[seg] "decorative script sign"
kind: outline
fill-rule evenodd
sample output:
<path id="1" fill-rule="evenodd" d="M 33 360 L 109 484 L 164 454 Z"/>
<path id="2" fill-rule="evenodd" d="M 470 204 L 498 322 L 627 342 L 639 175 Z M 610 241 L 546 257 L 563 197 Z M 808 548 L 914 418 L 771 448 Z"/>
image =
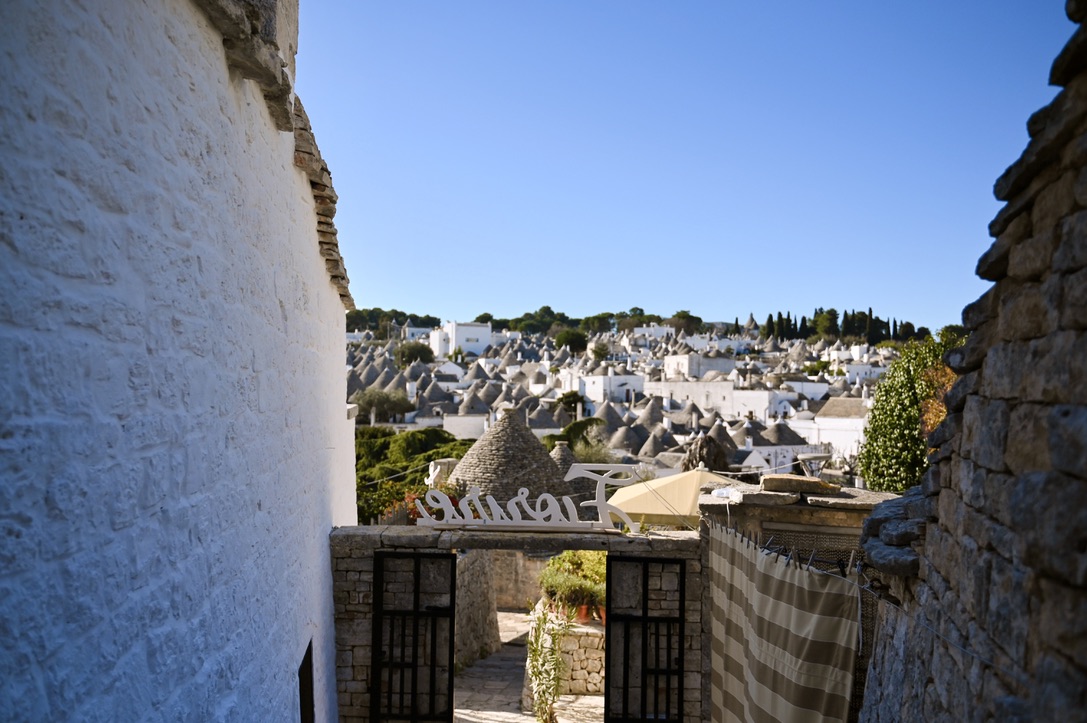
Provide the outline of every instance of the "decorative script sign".
<path id="1" fill-rule="evenodd" d="M 522 487 L 514 498 L 501 504 L 490 495 L 480 498 L 480 488 L 475 486 L 455 505 L 448 495 L 432 488 L 423 495 L 427 505 L 443 516 L 437 520 L 419 499 L 414 502 L 420 515 L 416 525 L 449 528 L 483 527 L 489 529 L 614 531 L 613 515 L 626 524 L 633 533 L 639 533 L 640 525 L 632 521 L 628 515 L 608 502 L 605 496 L 606 484 L 624 486 L 639 481 L 636 477 L 617 478 L 612 475 L 622 472 L 631 473 L 633 465 L 573 465 L 565 480 L 584 476 L 596 479 L 595 499 L 581 502 L 580 507 L 596 508 L 597 520 L 579 520 L 575 503 L 569 496 L 562 496 L 561 501 L 549 493 L 543 493 L 532 503 L 528 500 L 529 490 Z"/>

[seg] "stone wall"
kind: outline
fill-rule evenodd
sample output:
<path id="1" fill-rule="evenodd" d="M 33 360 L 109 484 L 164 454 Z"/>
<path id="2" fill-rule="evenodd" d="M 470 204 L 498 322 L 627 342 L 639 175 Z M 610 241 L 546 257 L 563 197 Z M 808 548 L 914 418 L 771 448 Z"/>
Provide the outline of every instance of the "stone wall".
<path id="1" fill-rule="evenodd" d="M 561 694 L 586 695 L 604 695 L 605 632 L 601 627 L 585 625 L 573 625 L 560 645 L 561 656 L 566 667 L 567 675 L 561 690 Z"/>
<path id="2" fill-rule="evenodd" d="M 529 610 L 541 594 L 539 582 L 539 575 L 546 566 L 550 554 L 528 555 L 520 551 L 508 550 L 496 550 L 491 552 L 494 566 L 495 603 L 499 610 Z"/>
<path id="3" fill-rule="evenodd" d="M 1081 26 L 1053 65 L 1050 82 L 1063 88 L 1055 100 L 1028 120 L 1029 143 L 1022 156 L 996 182 L 995 195 L 1006 204 L 988 228 L 995 241 L 978 263 L 977 274 L 995 284 L 962 314 L 971 336 L 966 346 L 947 357 L 961 377 L 948 396 L 949 418 L 930 437 L 933 465 L 918 489 L 877 511 L 865 526 L 865 549 L 887 585 L 864 708 L 866 720 L 1083 720 L 1087 715 L 1087 464 L 1087 182 L 1087 34 Z M 1079 24 L 1087 17 L 1087 3 L 1068 2 L 1069 17 Z"/>
<path id="4" fill-rule="evenodd" d="M 442 551 L 462 549 L 485 550 L 517 550 L 536 553 L 559 549 L 601 549 L 627 556 L 677 558 L 685 560 L 686 587 L 683 702 L 685 723 L 703 721 L 708 707 L 708 670 L 703 663 L 703 641 L 708 632 L 708 621 L 704 621 L 702 573 L 705 558 L 696 533 L 660 533 L 651 537 L 592 533 L 445 531 L 409 526 L 369 526 L 336 529 L 330 537 L 333 577 L 333 598 L 336 621 L 336 657 L 340 720 L 344 723 L 369 721 L 371 666 L 374 555 L 377 550 Z"/>
<path id="5" fill-rule="evenodd" d="M 228 54 L 219 20 L 244 19 L 246 3 L 218 2 L 222 17 L 184 0 L 65 2 L 58 0 L 7 0 L 0 4 L 0 84 L 6 104 L 0 116 L 0 524 L 0 709 L 7 720 L 283 719 L 299 711 L 298 669 L 312 640 L 317 719 L 335 717 L 334 646 L 328 535 L 334 523 L 352 523 L 354 504 L 337 511 L 336 499 L 353 498 L 353 431 L 344 409 L 343 304 L 319 250 L 312 185 L 295 161 L 289 96 L 269 101 L 282 88 L 283 73 L 270 72 L 268 85 L 249 79 L 261 66 L 280 72 L 294 59 L 289 22 L 274 23 L 266 38 L 250 36 L 248 21 L 235 24 Z M 276 13 L 291 4 L 261 2 Z"/>
<path id="6" fill-rule="evenodd" d="M 466 667 L 500 649 L 502 644 L 498 626 L 495 589 L 496 576 L 492 559 L 493 550 L 468 550 L 458 556 L 456 572 L 457 600 L 455 630 L 455 663 L 458 669 Z"/>
<path id="7" fill-rule="evenodd" d="M 560 642 L 560 653 L 564 666 L 564 674 L 559 695 L 604 695 L 604 676 L 606 645 L 605 630 L 598 624 L 583 625 L 573 624 Z M 522 710 L 528 712 L 532 711 L 533 697 L 531 680 L 526 671 L 521 698 Z M 530 625 L 529 638 L 534 635 Z"/>

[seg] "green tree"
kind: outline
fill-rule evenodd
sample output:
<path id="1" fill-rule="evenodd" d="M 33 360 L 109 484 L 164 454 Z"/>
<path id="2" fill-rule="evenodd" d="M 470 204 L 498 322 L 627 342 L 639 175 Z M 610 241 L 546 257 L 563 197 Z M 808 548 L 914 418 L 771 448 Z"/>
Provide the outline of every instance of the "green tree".
<path id="1" fill-rule="evenodd" d="M 702 318 L 691 314 L 688 310 L 681 310 L 676 312 L 673 316 L 664 322 L 674 328 L 677 334 L 681 330 L 686 332 L 688 335 L 700 333 L 704 325 Z"/>
<path id="2" fill-rule="evenodd" d="M 444 458 L 461 458 L 472 445 L 473 440 L 458 440 L 444 430 L 432 428 L 399 433 L 389 427 L 359 427 L 356 431 L 356 472 L 359 518 L 364 524 L 410 494 L 420 494 L 426 490 L 425 482 L 430 462 Z"/>
<path id="3" fill-rule="evenodd" d="M 772 314 L 768 314 L 766 321 L 760 329 L 760 336 L 768 340 L 774 336 L 776 331 L 773 316 Z"/>
<path id="4" fill-rule="evenodd" d="M 556 334 L 555 339 L 555 344 L 560 347 L 567 346 L 571 352 L 576 354 L 584 352 L 587 348 L 588 344 L 588 338 L 585 332 L 577 329 L 566 328 Z"/>
<path id="5" fill-rule="evenodd" d="M 580 328 L 590 334 L 603 333 L 611 331 L 615 323 L 615 315 L 611 313 L 602 313 L 583 318 L 580 323 Z"/>
<path id="6" fill-rule="evenodd" d="M 838 311 L 832 308 L 824 310 L 820 307 L 813 316 L 813 322 L 816 334 L 824 337 L 831 338 L 839 337 L 840 332 Z"/>
<path id="7" fill-rule="evenodd" d="M 399 415 L 405 414 L 415 409 L 414 404 L 401 392 L 389 393 L 379 389 L 369 388 L 352 396 L 351 401 L 359 405 L 359 419 L 369 420 L 373 423 L 384 423 Z"/>
<path id="8" fill-rule="evenodd" d="M 557 400 L 571 418 L 577 419 L 579 404 L 584 405 L 586 400 L 579 392 L 572 390 L 561 395 Z"/>
<path id="9" fill-rule="evenodd" d="M 430 346 L 421 342 L 409 342 L 399 346 L 396 351 L 397 362 L 401 367 L 405 367 L 418 360 L 428 365 L 434 361 L 434 354 Z"/>
<path id="10" fill-rule="evenodd" d="M 592 354 L 595 361 L 600 362 L 605 360 L 609 354 L 609 348 L 606 344 L 599 342 L 592 347 Z"/>
<path id="11" fill-rule="evenodd" d="M 877 386 L 858 460 L 861 474 L 869 488 L 874 490 L 900 492 L 918 483 L 928 465 L 926 437 L 942 420 L 947 411 L 943 408 L 943 398 L 956 377 L 941 359 L 945 352 L 963 343 L 964 339 L 949 330 L 938 341 L 930 337 L 921 342 L 911 341 L 903 346 L 900 357 L 894 361 Z"/>

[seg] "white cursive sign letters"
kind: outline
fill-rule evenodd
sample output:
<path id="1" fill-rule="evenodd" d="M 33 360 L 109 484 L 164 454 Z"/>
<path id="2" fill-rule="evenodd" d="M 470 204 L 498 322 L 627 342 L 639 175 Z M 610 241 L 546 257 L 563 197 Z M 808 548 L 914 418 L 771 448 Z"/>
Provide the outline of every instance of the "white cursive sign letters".
<path id="1" fill-rule="evenodd" d="M 623 486 L 639 481 L 632 477 L 619 479 L 609 476 L 616 471 L 630 471 L 630 465 L 593 465 L 592 469 L 608 468 L 608 475 L 600 475 L 590 471 L 572 469 L 566 480 L 579 476 L 596 478 L 595 499 L 580 503 L 582 507 L 596 508 L 598 520 L 579 520 L 575 503 L 568 495 L 558 499 L 550 493 L 542 493 L 532 505 L 528 500 L 529 491 L 522 487 L 514 497 L 505 503 L 505 508 L 490 495 L 480 498 L 480 488 L 474 485 L 456 506 L 446 493 L 431 489 L 425 493 L 426 506 L 419 500 L 414 501 L 419 514 L 418 525 L 448 528 L 474 527 L 524 529 L 572 529 L 588 531 L 610 531 L 614 529 L 612 515 L 616 516 L 634 533 L 638 533 L 641 527 L 621 510 L 607 502 L 605 484 Z M 433 517 L 427 507 L 442 515 L 440 520 Z"/>

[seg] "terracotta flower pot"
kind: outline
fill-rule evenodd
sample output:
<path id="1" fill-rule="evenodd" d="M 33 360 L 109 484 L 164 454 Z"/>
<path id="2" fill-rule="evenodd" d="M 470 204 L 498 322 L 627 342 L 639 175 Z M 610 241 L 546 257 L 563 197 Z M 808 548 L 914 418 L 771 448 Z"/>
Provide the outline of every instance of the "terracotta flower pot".
<path id="1" fill-rule="evenodd" d="M 578 624 L 585 625 L 592 621 L 592 616 L 589 604 L 583 604 L 577 606 L 576 618 L 575 619 Z"/>

